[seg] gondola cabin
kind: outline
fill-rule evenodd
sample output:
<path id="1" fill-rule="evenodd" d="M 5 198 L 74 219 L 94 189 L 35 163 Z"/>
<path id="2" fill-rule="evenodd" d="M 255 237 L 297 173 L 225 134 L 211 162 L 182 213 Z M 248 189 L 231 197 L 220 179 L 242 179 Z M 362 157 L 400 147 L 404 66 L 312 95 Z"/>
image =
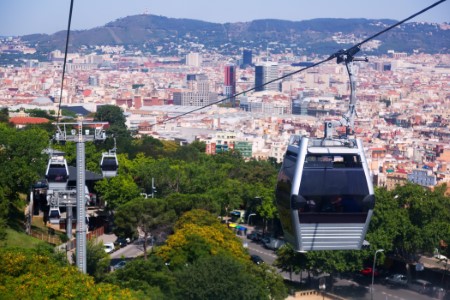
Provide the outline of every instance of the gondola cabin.
<path id="1" fill-rule="evenodd" d="M 55 206 L 57 207 L 50 207 L 49 210 L 49 222 L 52 224 L 59 224 L 61 216 L 60 210 L 59 207 Z"/>
<path id="2" fill-rule="evenodd" d="M 45 176 L 47 180 L 48 184 L 48 189 L 55 190 L 66 189 L 69 178 L 69 174 L 68 167 L 66 160 L 63 156 L 51 156 L 49 160 Z"/>
<path id="3" fill-rule="evenodd" d="M 281 222 L 286 240 L 291 243 L 296 251 L 329 250 L 356 250 L 362 247 L 372 214 L 375 202 L 373 187 L 361 141 L 350 139 L 311 139 L 294 135 L 290 140 L 278 178 L 276 193 L 276 200 Z"/>
<path id="4" fill-rule="evenodd" d="M 116 154 L 115 153 L 110 151 L 110 152 L 102 154 L 102 157 L 100 165 L 102 172 L 102 174 L 104 178 L 108 178 L 115 177 L 117 174 L 118 166 L 119 166 Z"/>

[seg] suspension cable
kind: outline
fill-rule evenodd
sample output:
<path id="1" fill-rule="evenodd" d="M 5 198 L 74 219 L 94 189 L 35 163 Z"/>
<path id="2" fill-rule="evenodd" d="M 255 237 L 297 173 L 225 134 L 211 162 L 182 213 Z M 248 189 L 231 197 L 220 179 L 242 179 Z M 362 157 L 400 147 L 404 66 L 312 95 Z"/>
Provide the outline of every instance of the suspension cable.
<path id="1" fill-rule="evenodd" d="M 69 15 L 67 32 L 66 37 L 66 41 L 64 58 L 62 74 L 61 84 L 59 101 L 57 115 L 57 124 L 59 123 L 62 100 L 62 97 L 64 85 L 65 72 L 68 53 L 68 49 L 70 33 L 72 14 L 73 10 L 73 6 L 74 0 L 71 0 L 70 7 Z"/>

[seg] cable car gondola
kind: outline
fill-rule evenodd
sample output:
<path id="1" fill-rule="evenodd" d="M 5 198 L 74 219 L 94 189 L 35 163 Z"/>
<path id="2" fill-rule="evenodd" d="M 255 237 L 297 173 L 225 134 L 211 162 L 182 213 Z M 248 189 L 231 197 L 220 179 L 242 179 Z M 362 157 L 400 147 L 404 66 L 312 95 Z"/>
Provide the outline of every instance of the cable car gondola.
<path id="1" fill-rule="evenodd" d="M 119 166 L 117 157 L 116 152 L 116 142 L 114 138 L 114 148 L 111 150 L 102 154 L 102 158 L 100 163 L 101 171 L 102 169 L 102 174 L 104 178 L 108 178 L 115 177 L 117 174 L 118 166 Z"/>
<path id="2" fill-rule="evenodd" d="M 344 51 L 337 58 L 338 63 L 345 62 L 350 79 L 351 93 L 349 108 L 346 114 L 338 121 L 331 121 L 325 122 L 323 138 L 312 138 L 296 136 L 291 137 L 278 178 L 276 193 L 276 200 L 285 239 L 291 243 L 296 251 L 325 250 L 340 250 L 359 249 L 366 244 L 364 240 L 374 208 L 375 200 L 372 182 L 362 144 L 360 140 L 348 137 L 353 131 L 356 99 L 354 91 L 355 85 L 352 70 L 352 61 L 357 60 L 353 56 L 356 52 L 349 53 Z M 336 128 L 341 126 L 345 127 L 345 134 L 341 136 L 336 136 Z"/>
<path id="3" fill-rule="evenodd" d="M 48 189 L 55 190 L 66 189 L 69 178 L 69 174 L 68 167 L 66 160 L 63 156 L 57 155 L 59 156 L 52 155 L 49 160 L 45 176 L 47 180 L 48 184 Z"/>
<path id="4" fill-rule="evenodd" d="M 114 177 L 117 175 L 118 165 L 118 161 L 115 153 L 107 152 L 109 153 L 103 153 L 102 155 L 101 164 L 101 168 L 103 177 L 108 178 Z"/>
<path id="5" fill-rule="evenodd" d="M 296 251 L 361 249 L 373 210 L 375 201 L 373 188 L 361 141 L 359 140 L 333 140 L 311 139 L 305 137 L 293 136 L 288 147 L 278 178 L 278 183 L 276 193 L 277 203 L 284 232 L 285 239 L 292 243 Z"/>
<path id="6" fill-rule="evenodd" d="M 54 206 L 56 207 L 50 207 L 49 212 L 49 222 L 52 224 L 59 224 L 61 215 L 60 210 L 58 206 Z"/>

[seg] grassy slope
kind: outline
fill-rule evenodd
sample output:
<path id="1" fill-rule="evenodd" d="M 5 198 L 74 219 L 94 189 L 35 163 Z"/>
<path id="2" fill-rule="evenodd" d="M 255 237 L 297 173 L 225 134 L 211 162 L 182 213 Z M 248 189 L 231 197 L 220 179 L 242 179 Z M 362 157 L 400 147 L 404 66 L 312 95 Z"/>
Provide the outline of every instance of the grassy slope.
<path id="1" fill-rule="evenodd" d="M 3 247 L 12 247 L 29 248 L 33 248 L 37 246 L 39 244 L 44 244 L 45 242 L 35 238 L 28 235 L 23 232 L 19 232 L 8 228 L 7 230 L 6 228 L 7 235 L 6 240 L 0 242 L 0 246 Z"/>

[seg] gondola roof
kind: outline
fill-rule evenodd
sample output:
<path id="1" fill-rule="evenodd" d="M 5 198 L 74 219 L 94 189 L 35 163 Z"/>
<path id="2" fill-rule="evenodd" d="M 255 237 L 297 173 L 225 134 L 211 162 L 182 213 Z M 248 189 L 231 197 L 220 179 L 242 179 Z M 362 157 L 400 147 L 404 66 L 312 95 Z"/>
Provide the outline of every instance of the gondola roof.
<path id="1" fill-rule="evenodd" d="M 85 173 L 85 180 L 88 181 L 96 181 L 104 179 L 102 178 L 104 177 L 100 174 L 99 174 L 86 170 Z M 76 176 L 77 172 L 76 171 L 76 167 L 72 166 L 69 166 L 69 181 L 76 182 Z"/>

